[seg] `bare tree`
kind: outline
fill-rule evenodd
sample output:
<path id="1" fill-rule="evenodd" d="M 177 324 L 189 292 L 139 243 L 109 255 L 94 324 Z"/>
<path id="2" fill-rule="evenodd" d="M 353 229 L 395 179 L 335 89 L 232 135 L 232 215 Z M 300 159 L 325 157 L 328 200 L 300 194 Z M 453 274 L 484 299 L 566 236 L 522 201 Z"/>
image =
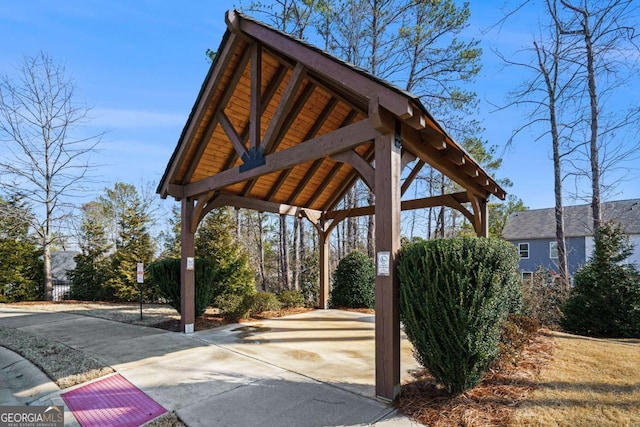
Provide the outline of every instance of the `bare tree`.
<path id="1" fill-rule="evenodd" d="M 638 10 L 637 2 L 630 0 L 610 0 L 606 1 L 580 0 L 559 0 L 563 10 L 549 8 L 556 25 L 559 29 L 561 35 L 571 41 L 574 51 L 566 58 L 576 64 L 582 84 L 584 96 L 588 99 L 588 114 L 583 119 L 588 128 L 586 144 L 589 162 L 589 175 L 591 183 L 591 201 L 594 234 L 597 234 L 601 224 L 601 200 L 602 176 L 607 166 L 602 154 L 615 152 L 616 161 L 620 161 L 633 151 L 629 149 L 624 150 L 607 145 L 612 141 L 608 138 L 612 133 L 635 122 L 626 113 L 619 118 L 614 118 L 605 124 L 603 120 L 606 110 L 606 102 L 611 93 L 625 83 L 628 78 L 636 77 L 633 73 L 627 74 L 626 70 L 632 71 L 637 63 L 638 48 L 635 22 L 631 22 Z"/>
<path id="2" fill-rule="evenodd" d="M 556 106 L 561 91 L 558 86 L 560 51 L 561 47 L 558 28 L 554 26 L 554 37 L 552 41 L 551 52 L 544 46 L 535 41 L 533 42 L 538 62 L 538 69 L 543 80 L 547 93 L 547 108 L 553 154 L 554 178 L 555 216 L 556 242 L 558 256 L 558 266 L 563 287 L 568 290 L 570 284 L 567 263 L 566 245 L 564 223 L 564 216 L 562 192 L 562 176 L 560 140 L 560 132 L 558 128 L 558 112 Z"/>
<path id="3" fill-rule="evenodd" d="M 5 147 L 0 166 L 0 183 L 7 192 L 21 197 L 34 207 L 36 218 L 32 226 L 38 236 L 44 255 L 45 299 L 52 300 L 51 247 L 59 237 L 54 232 L 55 227 L 68 218 L 73 207 L 72 198 L 80 196 L 91 168 L 89 158 L 99 142 L 101 135 L 84 136 L 78 127 L 86 122 L 90 109 L 74 102 L 74 83 L 65 73 L 64 67 L 56 64 L 50 56 L 41 52 L 36 56 L 24 58 L 15 78 L 7 74 L 0 76 L 0 137 Z"/>
<path id="4" fill-rule="evenodd" d="M 527 128 L 539 129 L 536 141 L 550 139 L 554 172 L 555 226 L 556 241 L 558 256 L 558 267 L 562 284 L 566 288 L 570 285 L 567 262 L 563 201 L 563 158 L 572 153 L 571 132 L 576 126 L 576 121 L 571 114 L 562 114 L 570 110 L 570 103 L 575 101 L 575 88 L 571 64 L 564 61 L 572 47 L 563 45 L 561 30 L 553 19 L 548 26 L 548 34 L 534 38 L 528 54 L 529 62 L 518 62 L 501 55 L 502 61 L 511 66 L 517 66 L 530 74 L 530 78 L 525 80 L 519 88 L 511 92 L 512 101 L 505 107 L 524 106 L 529 109 L 529 120 L 513 132 L 508 144 L 513 143 L 514 139 L 523 130 Z M 546 5 L 549 15 L 554 16 L 556 12 L 555 0 L 547 0 Z"/>

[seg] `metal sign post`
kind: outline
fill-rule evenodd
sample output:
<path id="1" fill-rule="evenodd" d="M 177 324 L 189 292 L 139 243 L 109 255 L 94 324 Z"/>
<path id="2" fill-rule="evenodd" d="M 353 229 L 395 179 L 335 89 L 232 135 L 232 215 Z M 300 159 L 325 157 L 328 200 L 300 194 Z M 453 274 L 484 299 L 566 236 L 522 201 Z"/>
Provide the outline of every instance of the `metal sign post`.
<path id="1" fill-rule="evenodd" d="M 137 263 L 137 283 L 139 284 L 140 296 L 140 320 L 144 319 L 143 318 L 143 286 L 142 286 L 144 282 L 144 264 L 142 263 Z"/>

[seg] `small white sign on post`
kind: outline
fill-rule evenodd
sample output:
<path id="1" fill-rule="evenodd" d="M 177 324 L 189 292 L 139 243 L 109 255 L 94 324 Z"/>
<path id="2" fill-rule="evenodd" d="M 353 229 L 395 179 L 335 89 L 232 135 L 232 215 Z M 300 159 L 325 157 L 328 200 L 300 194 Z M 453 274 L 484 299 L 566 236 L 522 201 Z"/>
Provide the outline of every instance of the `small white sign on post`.
<path id="1" fill-rule="evenodd" d="M 141 284 L 144 283 L 144 264 L 142 263 L 137 263 L 137 283 Z"/>
<path id="2" fill-rule="evenodd" d="M 390 276 L 390 252 L 386 251 L 382 251 L 377 253 L 377 276 Z"/>
<path id="3" fill-rule="evenodd" d="M 187 262 L 186 269 L 189 270 L 194 270 L 194 257 L 187 257 Z"/>

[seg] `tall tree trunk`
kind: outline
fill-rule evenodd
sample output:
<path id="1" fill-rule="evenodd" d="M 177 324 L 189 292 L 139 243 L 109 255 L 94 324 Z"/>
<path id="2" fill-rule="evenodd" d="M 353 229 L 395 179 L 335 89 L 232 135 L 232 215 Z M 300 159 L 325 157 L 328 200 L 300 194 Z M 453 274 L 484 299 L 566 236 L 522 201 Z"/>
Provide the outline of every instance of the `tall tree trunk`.
<path id="1" fill-rule="evenodd" d="M 236 238 L 240 243 L 241 239 L 241 228 L 240 213 L 240 209 L 238 208 L 234 208 L 235 218 L 235 222 L 236 230 L 235 228 L 236 234 Z"/>
<path id="2" fill-rule="evenodd" d="M 556 241 L 558 256 L 558 265 L 560 272 L 561 284 L 564 289 L 568 291 L 570 282 L 567 263 L 566 244 L 564 230 L 564 216 L 562 196 L 561 158 L 559 147 L 559 137 L 556 119 L 554 94 L 550 99 L 550 115 L 552 139 L 553 151 L 554 177 L 555 213 L 556 235 Z"/>
<path id="3" fill-rule="evenodd" d="M 287 219 L 285 215 L 280 215 L 280 248 L 281 246 L 280 255 L 281 277 L 283 289 L 290 289 L 291 284 L 290 279 L 289 247 L 288 242 L 288 223 Z"/>
<path id="4" fill-rule="evenodd" d="M 557 106 L 556 101 L 559 95 L 558 90 L 558 81 L 559 75 L 561 42 L 560 38 L 561 30 L 556 27 L 556 34 L 552 54 L 548 54 L 546 50 L 535 42 L 534 45 L 538 61 L 538 66 L 544 80 L 548 97 L 549 123 L 551 132 L 553 157 L 554 177 L 555 217 L 556 242 L 558 257 L 558 265 L 561 283 L 562 288 L 568 290 L 570 283 L 567 263 L 566 244 L 564 226 L 564 215 L 562 195 L 562 169 L 560 147 L 560 132 L 558 126 Z M 545 62 L 549 57 L 552 60 L 550 69 Z"/>
<path id="5" fill-rule="evenodd" d="M 53 301 L 53 279 L 52 275 L 51 254 L 51 246 L 49 242 L 45 242 L 43 246 L 44 281 L 44 299 L 47 301 Z"/>
<path id="6" fill-rule="evenodd" d="M 301 219 L 300 223 L 299 232 L 300 251 L 301 271 L 305 267 L 307 252 L 307 246 L 305 228 L 305 221 Z"/>
<path id="7" fill-rule="evenodd" d="M 265 266 L 264 240 L 263 223 L 264 219 L 262 213 L 258 213 L 258 223 L 259 237 L 258 241 L 259 249 L 259 272 L 262 283 L 262 288 L 265 292 L 267 289 Z"/>
<path id="8" fill-rule="evenodd" d="M 444 206 L 442 207 L 441 207 L 439 211 L 438 223 L 439 230 L 438 228 L 440 238 L 444 238 L 445 236 L 445 210 Z M 445 194 L 445 179 L 444 175 L 441 176 L 440 185 L 440 194 L 443 195 Z"/>
<path id="9" fill-rule="evenodd" d="M 346 249 L 346 253 L 352 252 L 356 247 L 356 237 L 357 219 L 354 217 L 348 217 L 346 221 L 347 225 L 347 231 L 346 238 L 347 242 Z M 357 204 L 356 201 L 356 190 L 355 185 L 348 193 L 347 202 L 348 206 L 347 209 L 355 208 Z"/>
<path id="10" fill-rule="evenodd" d="M 292 252 L 293 250 L 292 271 L 292 285 L 295 290 L 299 290 L 299 283 L 300 261 L 299 238 L 299 230 L 301 223 L 301 219 L 297 216 L 294 217 L 293 240 L 293 245 Z"/>
<path id="11" fill-rule="evenodd" d="M 367 253 L 370 258 L 374 258 L 375 244 L 375 215 L 368 215 L 367 236 Z M 367 201 L 369 206 L 373 206 L 375 203 L 375 196 L 373 192 L 369 189 L 368 190 Z"/>
<path id="12" fill-rule="evenodd" d="M 591 172 L 592 202 L 593 228 L 594 236 L 597 236 L 601 223 L 600 177 L 600 168 L 598 138 L 598 103 L 596 87 L 596 81 L 594 65 L 594 55 L 592 43 L 592 36 L 589 25 L 588 16 L 585 14 L 583 22 L 584 36 L 587 60 L 588 85 L 590 104 L 590 156 Z"/>

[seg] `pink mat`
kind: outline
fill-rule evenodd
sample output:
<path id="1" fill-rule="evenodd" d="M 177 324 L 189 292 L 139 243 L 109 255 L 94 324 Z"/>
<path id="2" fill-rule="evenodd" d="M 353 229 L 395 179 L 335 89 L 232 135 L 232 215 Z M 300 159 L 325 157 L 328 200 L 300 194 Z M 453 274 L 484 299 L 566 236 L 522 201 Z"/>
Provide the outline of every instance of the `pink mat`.
<path id="1" fill-rule="evenodd" d="M 139 426 L 168 411 L 120 375 L 115 374 L 62 394 L 64 400 L 78 421 L 83 426 Z"/>

